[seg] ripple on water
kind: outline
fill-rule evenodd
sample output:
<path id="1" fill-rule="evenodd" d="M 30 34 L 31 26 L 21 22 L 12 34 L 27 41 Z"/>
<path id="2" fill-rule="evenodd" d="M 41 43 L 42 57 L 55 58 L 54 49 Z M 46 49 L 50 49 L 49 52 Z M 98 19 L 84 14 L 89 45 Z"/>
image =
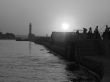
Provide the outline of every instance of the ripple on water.
<path id="1" fill-rule="evenodd" d="M 10 41 L 6 41 L 4 42 L 0 41 L 0 44 L 3 44 L 0 47 L 0 82 L 79 82 L 77 81 L 82 79 L 80 78 L 86 79 L 85 74 L 81 69 L 75 69 L 75 65 L 69 65 L 62 60 L 55 56 L 43 47 L 43 46 L 35 44 L 32 44 L 32 45 L 30 48 L 28 42 L 22 42 Z M 31 50 L 31 54 L 30 55 L 29 50 Z M 85 80 L 84 82 L 86 82 Z"/>

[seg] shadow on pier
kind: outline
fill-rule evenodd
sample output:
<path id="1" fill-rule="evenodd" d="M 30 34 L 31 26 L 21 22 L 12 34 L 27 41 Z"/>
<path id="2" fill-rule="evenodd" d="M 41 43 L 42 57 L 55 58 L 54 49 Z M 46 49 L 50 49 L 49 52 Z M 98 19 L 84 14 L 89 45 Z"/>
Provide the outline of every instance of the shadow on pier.
<path id="1" fill-rule="evenodd" d="M 99 67 L 98 65 L 97 68 L 95 72 L 97 72 L 98 75 L 94 74 L 94 72 L 92 72 L 88 69 L 86 69 L 81 65 L 77 63 L 71 63 L 67 64 L 67 65 L 65 69 L 71 73 L 69 74 L 67 74 L 69 80 L 73 82 L 100 82 L 103 76 L 103 75 L 104 70 L 102 69 L 103 67 L 101 62 Z M 76 77 L 73 76 L 75 75 Z M 73 73 L 74 75 L 72 75 Z M 98 64 L 99 64 L 99 63 L 98 62 Z M 97 69 L 98 69 L 98 70 L 97 71 Z M 100 75 L 100 76 L 99 77 L 99 75 Z"/>

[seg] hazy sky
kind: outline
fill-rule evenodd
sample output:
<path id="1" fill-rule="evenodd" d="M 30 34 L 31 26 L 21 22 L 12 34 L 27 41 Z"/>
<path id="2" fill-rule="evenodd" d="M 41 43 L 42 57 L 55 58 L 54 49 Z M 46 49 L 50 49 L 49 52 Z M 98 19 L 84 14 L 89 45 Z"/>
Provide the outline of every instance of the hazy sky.
<path id="1" fill-rule="evenodd" d="M 28 28 L 29 22 L 32 22 L 33 26 L 32 31 L 37 35 L 44 35 L 49 34 L 53 31 L 61 31 L 61 26 L 63 22 L 65 22 L 69 24 L 71 29 L 77 29 L 85 27 L 94 27 L 97 25 L 99 25 L 101 30 L 107 23 L 110 27 L 110 0 L 0 0 L 0 31 L 5 32 L 12 32 L 16 34 L 28 34 Z"/>

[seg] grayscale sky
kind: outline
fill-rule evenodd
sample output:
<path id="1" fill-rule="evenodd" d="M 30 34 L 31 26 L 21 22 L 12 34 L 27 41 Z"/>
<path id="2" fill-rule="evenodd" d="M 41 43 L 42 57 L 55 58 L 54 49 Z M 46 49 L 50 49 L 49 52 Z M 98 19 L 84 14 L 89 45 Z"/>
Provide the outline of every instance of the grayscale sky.
<path id="1" fill-rule="evenodd" d="M 16 34 L 19 34 L 24 35 L 28 34 L 28 28 L 29 22 L 33 22 L 32 23 L 33 28 L 32 29 L 34 34 L 39 35 L 44 35 L 49 34 L 53 31 L 61 31 L 61 26 L 63 22 L 64 22 L 68 23 L 71 29 L 81 29 L 84 27 L 90 27 L 90 26 L 94 28 L 97 25 L 99 25 L 101 30 L 103 29 L 106 24 L 110 25 L 110 0 L 0 0 L 0 31 L 4 32 L 12 32 Z"/>

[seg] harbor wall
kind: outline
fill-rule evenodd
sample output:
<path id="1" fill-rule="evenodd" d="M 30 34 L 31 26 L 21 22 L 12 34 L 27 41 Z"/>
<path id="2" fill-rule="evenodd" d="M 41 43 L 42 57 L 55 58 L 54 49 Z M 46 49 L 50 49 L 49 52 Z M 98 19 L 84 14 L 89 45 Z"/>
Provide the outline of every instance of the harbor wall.
<path id="1" fill-rule="evenodd" d="M 61 36 L 59 37 L 57 33 L 57 36 L 54 35 L 53 36 L 49 37 L 41 37 L 35 38 L 37 39 L 33 42 L 44 45 L 46 47 L 52 51 L 56 53 L 56 55 L 60 56 L 66 60 L 69 61 L 77 62 L 79 64 L 91 70 L 96 73 L 96 74 L 98 77 L 98 78 L 102 77 L 103 73 L 103 66 L 101 62 L 98 62 L 91 59 L 87 59 L 88 56 L 92 57 L 90 56 L 92 56 L 96 57 L 94 56 L 106 56 L 105 50 L 103 49 L 107 46 L 103 46 L 105 45 L 103 41 L 104 40 L 88 39 L 84 38 L 87 36 L 85 35 L 79 35 L 79 36 L 71 34 L 72 33 L 68 34 L 67 32 L 67 36 L 64 34 L 63 33 L 61 38 Z M 61 34 L 59 32 L 59 34 L 60 36 Z M 73 37 L 70 36 L 72 35 L 73 36 Z M 54 38 L 52 37 L 54 36 Z M 64 37 L 65 35 L 65 39 Z M 81 37 L 82 36 L 84 37 Z"/>

